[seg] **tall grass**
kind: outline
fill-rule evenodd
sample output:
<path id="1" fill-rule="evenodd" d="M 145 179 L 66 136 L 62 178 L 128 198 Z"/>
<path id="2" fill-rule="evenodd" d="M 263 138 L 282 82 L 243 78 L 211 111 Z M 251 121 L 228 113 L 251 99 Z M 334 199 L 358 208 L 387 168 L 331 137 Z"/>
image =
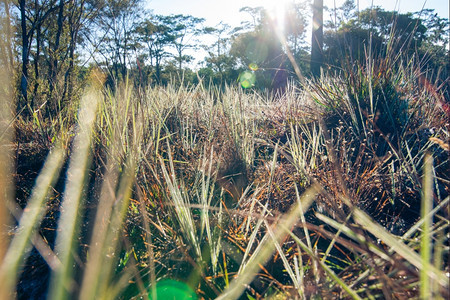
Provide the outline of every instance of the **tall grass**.
<path id="1" fill-rule="evenodd" d="M 229 87 L 222 94 L 201 84 L 193 87 L 155 87 L 136 92 L 129 81 L 117 86 L 114 92 L 92 88 L 84 94 L 73 129 L 67 121 L 59 142 L 49 143 L 51 150 L 20 218 L 10 236 L 11 242 L 2 242 L 6 255 L 0 265 L 1 291 L 3 299 L 18 297 L 17 287 L 27 282 L 16 282 L 22 274 L 22 266 L 32 263 L 28 257 L 31 247 L 38 249 L 51 267 L 51 284 L 46 297 L 56 299 L 150 299 L 196 295 L 200 298 L 247 299 L 276 297 L 282 299 L 343 298 L 448 297 L 448 246 L 444 240 L 448 230 L 448 152 L 435 141 L 447 141 L 448 134 L 445 116 L 436 104 L 438 91 L 419 85 L 413 62 L 380 61 L 378 66 L 390 71 L 381 74 L 374 63 L 352 68 L 341 74 L 325 75 L 319 80 L 306 82 L 301 90 L 291 87 L 285 95 L 277 99 Z M 55 244 L 48 238 L 41 225 L 47 214 L 47 205 L 60 205 Z M 6 178 L 12 171 L 5 166 L 1 171 L 2 193 L 14 187 Z M 2 133 L 2 147 L 8 148 L 13 138 Z M 1 121 L 2 130 L 11 130 L 11 121 Z M 50 200 L 53 189 L 60 203 Z M 65 186 L 61 197 L 57 180 Z M 69 167 L 62 168 L 66 158 Z"/>
<path id="2" fill-rule="evenodd" d="M 9 239 L 8 232 L 11 220 L 11 217 L 7 207 L 13 203 L 14 193 L 13 184 L 11 180 L 14 168 L 13 165 L 13 152 L 12 143 L 14 139 L 14 134 L 12 124 L 13 122 L 14 102 L 10 100 L 13 99 L 13 66 L 9 63 L 12 57 L 8 57 L 6 50 L 9 46 L 8 43 L 12 37 L 5 32 L 0 40 L 0 66 L 3 70 L 0 75 L 0 167 L 0 196 L 2 200 L 0 202 L 0 223 L 3 227 L 0 231 L 0 261 L 5 261 L 5 257 L 9 246 Z M 7 299 L 11 288 L 11 284 L 15 284 L 14 279 L 8 279 L 9 275 L 5 272 L 0 272 L 0 299 Z M 2 24 L 6 17 L 1 16 L 0 20 Z"/>

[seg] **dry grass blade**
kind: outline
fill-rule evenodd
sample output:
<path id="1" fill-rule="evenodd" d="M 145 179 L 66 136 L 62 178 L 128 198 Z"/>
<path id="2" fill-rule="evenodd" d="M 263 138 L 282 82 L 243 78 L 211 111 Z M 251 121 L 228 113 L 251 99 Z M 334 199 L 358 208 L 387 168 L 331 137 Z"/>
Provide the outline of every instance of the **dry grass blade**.
<path id="1" fill-rule="evenodd" d="M 260 245 L 258 247 L 259 249 L 258 254 L 254 253 L 245 267 L 239 274 L 230 284 L 229 287 L 216 299 L 237 299 L 242 294 L 246 287 L 253 279 L 261 265 L 264 265 L 276 249 L 276 247 L 271 238 L 264 238 Z M 286 235 L 290 233 L 290 228 L 299 220 L 300 211 L 297 203 L 287 214 L 280 217 L 278 223 L 274 226 L 273 235 L 278 243 L 286 237 Z M 312 203 L 318 192 L 318 188 L 314 185 L 306 191 L 303 196 L 302 203 L 303 208 L 307 209 Z M 267 237 L 270 234 L 266 234 Z"/>
<path id="2" fill-rule="evenodd" d="M 114 203 L 116 199 L 115 194 L 116 183 L 118 178 L 118 171 L 115 165 L 114 159 L 110 156 L 108 163 L 102 186 L 101 193 L 91 240 L 89 256 L 81 288 L 80 297 L 83 299 L 94 299 L 96 294 L 97 286 L 99 282 L 96 278 L 99 278 L 104 260 L 105 244 L 106 235 L 111 217 Z"/>
<path id="3" fill-rule="evenodd" d="M 402 240 L 406 240 L 409 238 L 422 226 L 426 219 L 434 215 L 440 210 L 446 206 L 450 201 L 450 197 L 448 197 L 445 199 L 425 216 L 425 218 L 422 218 L 407 231 L 401 238 Z"/>
<path id="4" fill-rule="evenodd" d="M 275 247 L 283 263 L 283 265 L 286 271 L 291 279 L 293 284 L 294 284 L 295 288 L 298 292 L 300 297 L 303 297 L 302 289 L 300 283 L 302 278 L 296 277 L 292 268 L 289 263 L 287 258 L 280 244 L 275 237 L 273 231 L 267 221 L 265 219 L 265 225 Z"/>
<path id="5" fill-rule="evenodd" d="M 409 262 L 420 270 L 425 268 L 427 276 L 432 279 L 437 281 L 441 286 L 446 288 L 449 284 L 447 276 L 443 272 L 436 268 L 428 262 L 424 262 L 420 256 L 412 249 L 400 241 L 383 227 L 372 220 L 368 215 L 358 208 L 355 208 L 354 213 L 354 217 L 356 222 L 361 225 L 372 234 L 389 246 L 392 250 L 400 255 Z"/>
<path id="6" fill-rule="evenodd" d="M 421 244 L 420 253 L 422 261 L 422 269 L 420 269 L 420 295 L 422 299 L 426 299 L 432 297 L 432 287 L 430 278 L 427 274 L 431 271 L 427 268 L 431 266 L 432 244 L 432 236 L 431 229 L 433 216 L 429 214 L 433 205 L 433 159 L 431 155 L 427 154 L 425 157 L 425 173 L 423 178 L 422 189 L 423 187 L 422 197 L 421 218 L 424 220 L 422 228 Z"/>
<path id="7" fill-rule="evenodd" d="M 68 298 L 68 293 L 72 291 L 73 256 L 75 249 L 74 243 L 77 236 L 78 229 L 78 220 L 82 203 L 82 194 L 85 180 L 88 169 L 93 128 L 96 115 L 99 95 L 95 92 L 91 90 L 83 97 L 79 113 L 78 131 L 74 143 L 74 150 L 70 160 L 66 185 L 65 192 L 61 208 L 61 214 L 58 226 L 58 233 L 56 241 L 55 250 L 61 262 L 61 268 L 53 271 L 51 283 L 50 299 L 58 300 Z"/>
<path id="8" fill-rule="evenodd" d="M 207 238 L 209 246 L 210 251 L 210 255 L 212 267 L 214 274 L 217 274 L 217 266 L 219 258 L 218 256 L 220 252 L 221 236 L 217 237 L 211 229 L 209 208 L 210 208 L 212 199 L 214 195 L 214 185 L 211 181 L 212 177 L 213 151 L 212 147 L 209 160 L 204 156 L 201 169 L 200 191 L 200 195 L 196 195 L 200 200 L 202 206 L 201 213 L 201 230 L 200 237 L 203 237 L 204 230 L 206 230 Z M 220 206 L 219 215 L 219 225 L 222 215 L 222 206 Z M 197 194 L 199 193 L 197 190 Z"/>
<path id="9" fill-rule="evenodd" d="M 334 281 L 343 289 L 354 299 L 362 299 L 357 293 L 357 292 L 352 289 L 341 279 L 323 262 L 318 258 L 317 257 L 311 249 L 306 245 L 293 233 L 287 228 L 285 226 L 285 229 L 291 236 L 298 245 L 311 257 L 316 259 L 322 268 L 331 278 Z"/>
<path id="10" fill-rule="evenodd" d="M 135 180 L 136 164 L 134 156 L 134 153 L 130 153 L 125 163 L 124 169 L 118 186 L 109 226 L 108 225 L 105 241 L 106 257 L 100 273 L 99 282 L 98 294 L 96 299 L 114 299 L 117 295 L 111 292 L 117 289 L 118 285 L 114 286 L 113 279 L 114 271 L 120 256 L 115 255 L 119 249 L 119 243 L 123 237 L 122 236 L 121 232 L 128 209 L 132 192 L 132 187 Z M 131 270 L 126 270 L 124 276 L 128 276 L 127 273 Z"/>
<path id="11" fill-rule="evenodd" d="M 45 203 L 49 190 L 54 184 L 64 161 L 64 150 L 58 147 L 51 151 L 47 158 L 43 168 L 38 177 L 30 199 L 25 209 L 24 209 L 14 236 L 11 242 L 0 269 L 0 290 L 12 291 L 16 283 L 21 267 L 25 260 L 29 252 L 32 238 L 34 233 L 39 227 L 46 208 Z"/>
<path id="12" fill-rule="evenodd" d="M 344 233 L 349 237 L 358 242 L 362 244 L 366 244 L 369 250 L 371 251 L 383 259 L 387 261 L 392 261 L 392 258 L 387 255 L 380 249 L 375 244 L 369 243 L 365 237 L 361 234 L 357 233 L 347 226 L 336 221 L 326 216 L 319 213 L 316 213 L 317 218 L 327 224 L 333 227 L 340 232 Z M 334 237 L 337 238 L 337 233 Z"/>
<path id="13" fill-rule="evenodd" d="M 266 216 L 267 210 L 267 202 L 266 204 L 263 208 L 263 211 L 260 218 L 258 220 L 249 238 L 240 266 L 238 273 L 238 275 L 242 273 L 242 272 L 245 268 L 248 262 L 247 259 L 251 254 L 252 249 L 254 244 L 255 244 L 257 235 L 264 221 L 264 217 Z M 259 250 L 262 248 L 258 247 L 254 250 L 253 255 L 257 255 Z M 260 245 L 262 245 L 264 240 L 269 236 L 266 235 L 261 242 Z"/>
<path id="14" fill-rule="evenodd" d="M 142 111 L 132 92 L 129 83 L 127 82 L 118 90 L 116 95 L 108 95 L 103 103 L 99 123 L 101 131 L 108 147 L 108 155 L 102 182 L 99 200 L 89 249 L 89 253 L 80 293 L 80 299 L 108 299 L 111 294 L 118 293 L 125 285 L 112 284 L 115 269 L 118 258 L 116 254 L 120 250 L 118 246 L 120 240 L 125 216 L 128 209 L 132 186 L 135 181 L 136 163 L 140 153 L 139 148 L 142 142 L 143 128 L 142 115 L 138 114 Z M 125 272 L 125 277 L 132 277 L 130 272 Z"/>
<path id="15" fill-rule="evenodd" d="M 150 275 L 151 295 L 152 299 L 157 299 L 156 286 L 155 261 L 155 254 L 153 250 L 152 233 L 150 229 L 150 222 L 149 217 L 145 203 L 143 197 L 141 189 L 138 186 L 137 188 L 139 200 L 139 208 L 141 213 L 144 226 L 146 233 L 147 246 L 147 250 L 149 255 L 148 262 L 150 269 Z M 148 299 L 148 295 L 144 295 L 147 297 Z"/>
<path id="16" fill-rule="evenodd" d="M 4 257 L 9 246 L 7 229 L 10 222 L 10 215 L 7 208 L 7 203 L 13 201 L 13 184 L 11 181 L 11 174 L 13 174 L 13 164 L 12 143 L 14 133 L 12 123 L 13 117 L 12 112 L 15 111 L 15 105 L 13 93 L 14 82 L 13 84 L 14 77 L 12 73 L 13 67 L 10 63 L 13 57 L 8 57 L 8 51 L 0 51 L 0 65 L 1 69 L 0 76 L 0 193 L 1 197 L 0 206 L 0 223 L 2 227 L 0 230 L 0 264 L 4 263 Z M 12 38 L 11 33 L 6 31 L 4 26 L 10 26 L 11 22 L 9 15 L 2 13 L 0 17 L 0 21 L 2 25 L 0 33 L 0 49 L 7 49 L 12 50 L 13 47 L 11 41 Z M 6 288 L 4 289 L 0 287 L 0 300 L 9 299 L 11 291 Z"/>
<path id="17" fill-rule="evenodd" d="M 336 233 L 330 243 L 322 258 L 323 263 L 327 258 L 335 244 L 337 239 L 342 231 L 343 227 L 339 227 L 338 231 Z M 351 214 L 349 214 L 346 219 L 344 223 L 342 224 L 346 224 L 351 217 Z"/>
<path id="18" fill-rule="evenodd" d="M 169 153 L 170 176 L 167 170 L 164 161 L 160 157 L 160 162 L 163 175 L 169 191 L 169 199 L 173 201 L 173 206 L 176 212 L 176 216 L 183 232 L 188 241 L 191 245 L 197 257 L 201 260 L 202 257 L 200 244 L 197 237 L 197 232 L 191 210 L 189 206 L 190 202 L 187 194 L 186 193 L 186 189 L 183 184 L 177 181 L 174 166 L 174 164 L 170 150 L 170 145 L 168 145 Z"/>

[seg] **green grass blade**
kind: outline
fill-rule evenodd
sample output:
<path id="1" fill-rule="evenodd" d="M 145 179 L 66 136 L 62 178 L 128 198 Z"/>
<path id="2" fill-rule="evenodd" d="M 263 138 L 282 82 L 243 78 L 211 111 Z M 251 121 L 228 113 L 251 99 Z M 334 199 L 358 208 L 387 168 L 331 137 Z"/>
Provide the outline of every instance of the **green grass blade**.
<path id="1" fill-rule="evenodd" d="M 257 235 L 261 226 L 262 226 L 267 210 L 267 203 L 263 208 L 262 216 L 258 220 L 249 238 L 249 240 L 246 249 L 244 253 L 238 273 L 239 274 L 242 272 L 245 267 L 247 263 L 247 257 L 250 256 L 253 246 L 256 240 Z M 252 255 L 256 255 L 257 251 L 259 251 L 259 247 L 257 247 Z"/>
<path id="2" fill-rule="evenodd" d="M 106 235 L 111 218 L 114 203 L 116 199 L 115 195 L 116 183 L 118 180 L 119 172 L 112 156 L 108 158 L 108 163 L 106 169 L 106 173 L 103 180 L 99 202 L 96 214 L 95 222 L 93 227 L 92 236 L 89 248 L 89 255 L 81 288 L 80 297 L 82 299 L 94 299 L 97 294 L 98 281 L 102 268 L 105 251 Z"/>
<path id="3" fill-rule="evenodd" d="M 340 286 L 354 299 L 361 299 L 357 293 L 352 289 L 333 272 L 326 264 L 319 259 L 318 258 L 316 259 L 325 272 Z M 285 226 L 285 228 L 294 240 L 309 256 L 313 258 L 317 256 L 309 249 L 307 245 L 302 242 L 298 237 L 287 228 Z"/>
<path id="4" fill-rule="evenodd" d="M 298 276 L 297 278 L 292 268 L 289 263 L 287 258 L 280 244 L 275 237 L 273 233 L 273 231 L 267 221 L 265 219 L 265 225 L 271 238 L 274 245 L 283 263 L 285 269 L 292 281 L 296 289 L 299 293 L 300 296 L 302 296 L 299 281 L 300 281 Z"/>
<path id="5" fill-rule="evenodd" d="M 270 238 L 264 238 L 258 248 L 262 249 L 258 253 L 254 253 L 245 267 L 239 274 L 230 284 L 229 286 L 217 299 L 221 300 L 226 299 L 238 299 L 245 289 L 248 284 L 252 281 L 259 269 L 260 265 L 264 265 L 276 249 L 275 245 Z M 291 210 L 290 212 L 282 216 L 279 221 L 277 226 L 274 226 L 273 234 L 278 243 L 288 234 L 291 227 L 297 222 L 300 217 L 300 212 L 297 203 Z M 305 210 L 310 207 L 318 192 L 318 188 L 315 186 L 311 186 L 304 194 L 302 201 L 302 205 Z M 269 236 L 267 233 L 265 237 Z"/>
<path id="6" fill-rule="evenodd" d="M 175 210 L 178 221 L 184 236 L 193 248 L 198 259 L 202 260 L 201 247 L 197 235 L 194 218 L 193 218 L 190 206 L 190 201 L 183 182 L 178 182 L 175 171 L 169 144 L 168 145 L 169 165 L 171 174 L 169 174 L 162 158 L 160 158 L 160 163 L 162 172 L 169 191 L 169 198 L 172 202 Z"/>
<path id="7" fill-rule="evenodd" d="M 99 283 L 98 295 L 95 299 L 111 299 L 106 295 L 116 288 L 111 283 L 114 270 L 120 257 L 114 253 L 118 253 L 119 244 L 123 227 L 123 222 L 126 216 L 129 206 L 133 183 L 135 182 L 135 177 L 136 165 L 134 160 L 133 153 L 131 153 L 126 161 L 123 173 L 119 182 L 114 205 L 109 226 L 108 225 L 105 241 L 106 241 L 105 245 L 104 262 L 101 268 L 100 276 L 96 279 Z"/>
<path id="8" fill-rule="evenodd" d="M 436 214 L 436 212 L 437 212 L 448 204 L 450 200 L 450 197 L 448 197 L 445 199 L 438 205 L 426 215 L 426 218 L 422 218 L 413 225 L 401 238 L 403 240 L 405 240 L 412 236 L 423 224 L 427 218 Z"/>

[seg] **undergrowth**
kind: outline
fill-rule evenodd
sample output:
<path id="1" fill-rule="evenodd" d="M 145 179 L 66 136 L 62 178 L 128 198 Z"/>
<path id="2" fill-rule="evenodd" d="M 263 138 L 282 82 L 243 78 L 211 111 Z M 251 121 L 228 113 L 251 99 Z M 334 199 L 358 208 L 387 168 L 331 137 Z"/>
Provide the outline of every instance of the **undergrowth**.
<path id="1" fill-rule="evenodd" d="M 92 86 L 86 90 L 77 113 L 62 115 L 50 122 L 37 116 L 31 121 L 15 120 L 17 139 L 9 141 L 2 137 L 2 146 L 15 147 L 18 163 L 28 164 L 35 174 L 27 174 L 26 167 L 17 170 L 15 188 L 22 189 L 17 204 L 9 204 L 17 220 L 12 223 L 9 246 L 0 269 L 0 289 L 6 297 L 26 297 L 35 281 L 47 287 L 40 293 L 51 299 L 151 299 L 173 297 L 180 299 L 258 299 L 435 298 L 448 299 L 448 206 L 448 161 L 449 119 L 442 108 L 443 94 L 420 73 L 414 62 L 396 59 L 372 61 L 298 85 L 292 84 L 281 97 L 266 96 L 229 86 L 223 92 L 201 84 L 191 87 L 154 87 L 138 91 L 127 81 L 116 86 L 115 93 Z M 36 261 L 46 266 L 40 274 L 31 273 Z"/>

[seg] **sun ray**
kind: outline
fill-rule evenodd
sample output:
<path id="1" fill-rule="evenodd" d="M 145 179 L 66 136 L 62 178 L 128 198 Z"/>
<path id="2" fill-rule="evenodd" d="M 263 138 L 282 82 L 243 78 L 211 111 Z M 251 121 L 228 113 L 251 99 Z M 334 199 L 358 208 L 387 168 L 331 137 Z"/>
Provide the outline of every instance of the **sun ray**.
<path id="1" fill-rule="evenodd" d="M 276 28 L 279 32 L 283 33 L 285 29 L 285 20 L 287 12 L 289 8 L 289 4 L 290 4 L 296 1 L 292 0 L 280 0 L 276 1 L 266 0 L 267 1 L 262 1 L 262 6 L 265 8 L 268 15 L 271 19 L 272 22 Z"/>

